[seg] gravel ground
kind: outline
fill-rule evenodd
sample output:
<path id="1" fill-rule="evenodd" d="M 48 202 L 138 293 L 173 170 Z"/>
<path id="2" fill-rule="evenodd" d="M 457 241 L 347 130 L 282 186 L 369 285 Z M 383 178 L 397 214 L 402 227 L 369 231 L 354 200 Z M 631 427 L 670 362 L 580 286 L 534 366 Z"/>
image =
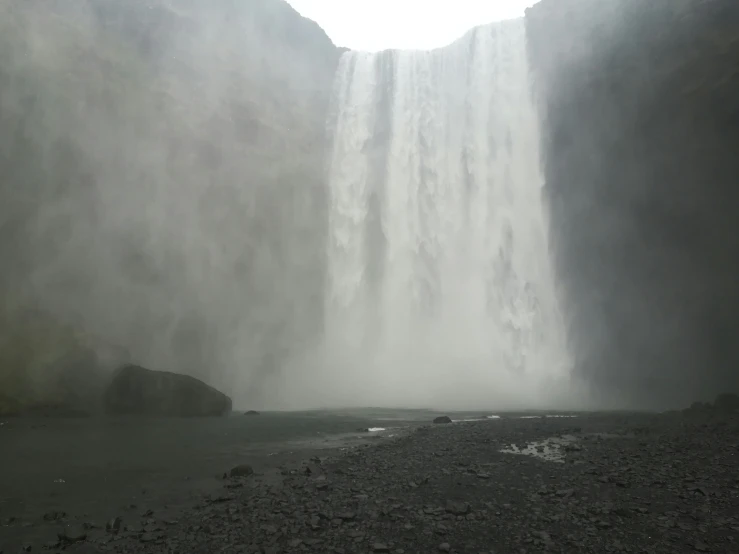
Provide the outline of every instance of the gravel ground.
<path id="1" fill-rule="evenodd" d="M 224 476 L 221 489 L 208 495 L 195 507 L 175 516 L 148 511 L 110 521 L 107 526 L 60 527 L 61 541 L 48 547 L 70 552 L 287 554 L 304 552 L 339 553 L 436 553 L 634 552 L 638 553 L 739 552 L 739 416 L 699 412 L 658 415 L 618 414 L 591 414 L 572 419 L 505 419 L 426 426 L 374 446 L 361 446 L 328 458 L 314 458 L 255 473 L 237 477 Z M 508 453 L 501 450 L 535 453 L 531 455 Z"/>

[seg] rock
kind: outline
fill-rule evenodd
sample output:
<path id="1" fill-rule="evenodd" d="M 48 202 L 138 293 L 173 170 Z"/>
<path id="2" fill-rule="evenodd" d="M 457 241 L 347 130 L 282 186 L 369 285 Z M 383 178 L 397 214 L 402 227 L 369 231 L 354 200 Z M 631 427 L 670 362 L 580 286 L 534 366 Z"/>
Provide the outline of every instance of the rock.
<path id="1" fill-rule="evenodd" d="M 0 414 L 48 418 L 70 418 L 87 417 L 98 410 L 101 396 L 108 379 L 109 371 L 102 363 L 96 351 L 96 345 L 75 330 L 62 327 L 48 314 L 33 312 L 23 315 L 17 314 L 21 321 L 14 321 L 15 336 L 6 338 L 12 343 L 31 340 L 34 347 L 19 359 L 7 360 L 5 356 L 13 354 L 13 349 L 5 349 L 0 354 Z M 15 371 L 6 369 L 7 364 L 34 369 L 25 378 L 13 377 Z M 28 317 L 32 321 L 22 321 Z"/>
<path id="2" fill-rule="evenodd" d="M 242 415 L 249 416 L 256 416 L 261 414 L 257 411 L 255 410 L 249 410 L 243 413 L 245 414 Z"/>
<path id="3" fill-rule="evenodd" d="M 732 393 L 724 393 L 717 396 L 714 402 L 714 408 L 719 411 L 724 412 L 735 412 L 739 411 L 739 395 Z"/>
<path id="4" fill-rule="evenodd" d="M 690 414 L 695 414 L 704 413 L 709 411 L 713 408 L 710 404 L 703 402 L 697 401 L 692 403 L 690 407 L 684 410 L 685 413 Z"/>
<path id="5" fill-rule="evenodd" d="M 57 535 L 60 541 L 68 543 L 74 543 L 84 541 L 87 537 L 87 533 L 84 527 L 76 525 L 69 525 L 60 530 Z"/>
<path id="6" fill-rule="evenodd" d="M 440 417 L 436 417 L 433 421 L 434 424 L 443 424 L 452 423 L 451 417 L 447 416 L 438 416 Z"/>
<path id="7" fill-rule="evenodd" d="M 162 533 L 149 532 L 145 532 L 140 536 L 139 541 L 142 543 L 149 543 L 154 542 L 159 539 L 162 535 Z"/>
<path id="8" fill-rule="evenodd" d="M 193 377 L 169 372 L 150 370 L 136 365 L 127 365 L 116 371 L 104 395 L 104 407 L 107 414 L 189 417 L 218 416 L 226 415 L 231 412 L 232 402 L 228 396 Z"/>
<path id="9" fill-rule="evenodd" d="M 252 467 L 246 464 L 242 464 L 232 468 L 229 473 L 230 477 L 234 478 L 241 477 L 247 477 L 253 475 L 254 471 Z"/>
<path id="10" fill-rule="evenodd" d="M 464 502 L 452 501 L 448 501 L 446 505 L 446 512 L 456 515 L 465 515 L 470 511 L 470 507 L 468 503 Z"/>
<path id="11" fill-rule="evenodd" d="M 106 524 L 106 530 L 113 534 L 117 534 L 120 530 L 122 525 L 122 521 L 121 517 L 116 516 L 110 520 Z"/>

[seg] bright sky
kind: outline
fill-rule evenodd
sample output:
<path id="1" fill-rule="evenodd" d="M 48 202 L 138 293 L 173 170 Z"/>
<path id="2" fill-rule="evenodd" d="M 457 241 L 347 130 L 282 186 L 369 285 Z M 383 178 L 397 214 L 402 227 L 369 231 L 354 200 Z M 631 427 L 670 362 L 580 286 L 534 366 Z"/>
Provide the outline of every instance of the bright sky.
<path id="1" fill-rule="evenodd" d="M 534 4 L 538 0 L 286 0 L 301 14 L 317 22 L 338 46 L 359 50 L 375 51 L 390 48 L 415 49 L 425 49 L 443 46 L 458 38 L 474 26 L 500 20 L 522 16 L 526 7 Z"/>

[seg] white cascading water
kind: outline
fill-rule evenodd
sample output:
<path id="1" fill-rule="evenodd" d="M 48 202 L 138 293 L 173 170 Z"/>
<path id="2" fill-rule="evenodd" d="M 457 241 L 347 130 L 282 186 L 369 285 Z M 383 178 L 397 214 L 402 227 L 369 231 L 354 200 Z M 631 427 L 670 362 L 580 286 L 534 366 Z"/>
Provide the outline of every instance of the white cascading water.
<path id="1" fill-rule="evenodd" d="M 542 201 L 538 122 L 531 96 L 523 19 L 479 27 L 449 46 L 431 51 L 347 52 L 342 57 L 335 82 L 333 103 L 334 147 L 330 164 L 330 212 L 324 353 L 343 367 L 335 372 L 339 388 L 353 387 L 350 403 L 468 407 L 472 406 L 533 407 L 550 405 L 569 371 L 563 326 L 558 309 L 547 241 L 547 227 Z"/>

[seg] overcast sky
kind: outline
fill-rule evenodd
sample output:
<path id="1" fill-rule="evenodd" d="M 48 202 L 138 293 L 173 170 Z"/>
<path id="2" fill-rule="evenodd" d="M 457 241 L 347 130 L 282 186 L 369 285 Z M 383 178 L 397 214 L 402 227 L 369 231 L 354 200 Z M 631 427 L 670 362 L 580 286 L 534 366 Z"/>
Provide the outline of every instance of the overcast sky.
<path id="1" fill-rule="evenodd" d="M 314 20 L 322 27 L 337 45 L 359 50 L 375 51 L 388 48 L 425 49 L 443 46 L 459 37 L 472 27 L 494 21 L 521 16 L 527 6 L 534 4 L 538 0 L 287 0 L 291 5 L 304 16 Z"/>

